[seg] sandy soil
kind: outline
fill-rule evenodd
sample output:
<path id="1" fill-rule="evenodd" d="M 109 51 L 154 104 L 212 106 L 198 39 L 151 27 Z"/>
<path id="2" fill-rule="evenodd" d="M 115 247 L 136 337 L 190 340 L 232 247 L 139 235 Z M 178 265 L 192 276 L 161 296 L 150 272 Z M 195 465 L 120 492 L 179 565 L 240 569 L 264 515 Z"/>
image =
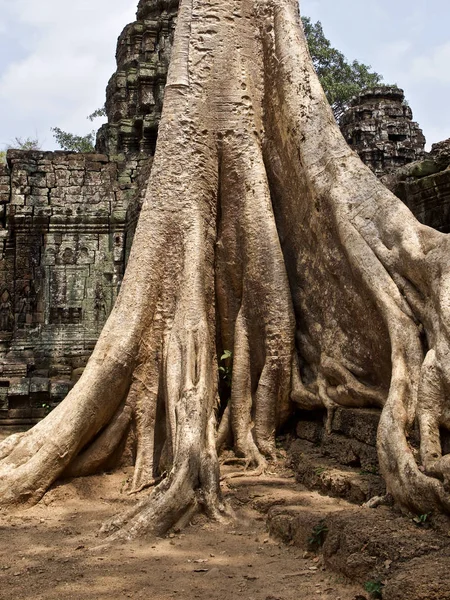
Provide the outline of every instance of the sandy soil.
<path id="1" fill-rule="evenodd" d="M 234 479 L 224 486 L 224 493 L 236 512 L 236 520 L 226 526 L 208 522 L 202 517 L 197 517 L 184 532 L 173 533 L 162 539 L 145 539 L 96 551 L 91 549 L 103 542 L 97 531 L 103 521 L 134 501 L 125 491 L 130 470 L 124 469 L 117 473 L 75 480 L 56 487 L 48 493 L 40 504 L 30 509 L 12 514 L 0 513 L 0 596 L 1 600 L 22 599 L 43 600 L 149 598 L 160 600 L 179 598 L 188 599 L 229 600 L 241 597 L 250 600 L 355 600 L 362 591 L 339 576 L 325 570 L 319 558 L 270 539 L 266 531 L 265 518 L 254 506 L 264 507 L 268 497 L 271 504 L 282 501 L 286 493 L 303 493 L 288 475 L 261 480 Z"/>

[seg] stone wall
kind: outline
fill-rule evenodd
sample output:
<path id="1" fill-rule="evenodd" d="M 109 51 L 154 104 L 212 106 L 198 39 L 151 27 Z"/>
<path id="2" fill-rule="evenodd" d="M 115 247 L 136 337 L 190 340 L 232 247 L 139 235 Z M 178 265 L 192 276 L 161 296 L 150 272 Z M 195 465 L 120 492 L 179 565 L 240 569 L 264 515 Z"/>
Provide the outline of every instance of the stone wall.
<path id="1" fill-rule="evenodd" d="M 411 163 L 393 173 L 382 178 L 383 183 L 393 191 L 410 209 L 421 223 L 434 228 L 444 233 L 450 233 L 450 139 L 433 145 L 431 151 L 424 160 Z"/>
<path id="2" fill-rule="evenodd" d="M 117 69 L 107 87 L 106 108 L 108 123 L 100 129 L 97 139 L 97 154 L 73 154 L 61 152 L 8 152 L 8 166 L 0 166 L 0 418 L 3 424 L 28 423 L 40 418 L 63 398 L 82 372 L 116 297 L 139 214 L 155 148 L 179 0 L 140 0 L 136 21 L 125 28 L 119 38 L 117 48 Z"/>
<path id="3" fill-rule="evenodd" d="M 416 216 L 419 221 L 444 233 L 450 233 L 450 169 L 434 174 L 409 183 L 405 184 L 402 191 L 398 190 L 398 194 Z"/>
<path id="4" fill-rule="evenodd" d="M 0 203 L 1 209 L 0 254 L 0 419 L 11 423 L 18 419 L 33 419 L 41 416 L 64 397 L 83 369 L 115 300 L 124 269 L 125 228 L 126 212 L 135 188 L 130 174 L 119 164 L 100 154 L 74 154 L 62 152 L 33 152 L 9 151 L 7 157 L 8 164 L 0 169 Z"/>

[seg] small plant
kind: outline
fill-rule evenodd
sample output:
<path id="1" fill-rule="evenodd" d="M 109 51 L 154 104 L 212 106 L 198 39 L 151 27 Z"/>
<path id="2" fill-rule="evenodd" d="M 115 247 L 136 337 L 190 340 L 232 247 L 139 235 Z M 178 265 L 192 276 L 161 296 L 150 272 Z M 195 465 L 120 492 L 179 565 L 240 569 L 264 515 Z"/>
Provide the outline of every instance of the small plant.
<path id="1" fill-rule="evenodd" d="M 53 408 L 50 404 L 46 403 L 43 403 L 41 406 L 41 407 L 44 411 L 45 415 L 47 415 L 51 412 Z"/>
<path id="2" fill-rule="evenodd" d="M 364 585 L 364 589 L 370 594 L 372 598 L 378 599 L 382 598 L 382 589 L 384 585 L 381 581 L 377 580 L 372 580 L 374 581 L 367 581 Z"/>
<path id="3" fill-rule="evenodd" d="M 379 475 L 378 467 L 376 466 L 370 466 L 366 468 L 368 469 L 364 469 L 359 472 L 360 475 Z"/>
<path id="4" fill-rule="evenodd" d="M 317 476 L 318 474 L 318 476 L 322 474 L 326 471 L 326 468 L 324 467 L 317 467 L 314 471 Z"/>
<path id="5" fill-rule="evenodd" d="M 224 350 L 224 351 L 220 359 L 220 363 L 219 370 L 221 380 L 223 381 L 228 388 L 231 388 L 232 378 L 232 352 L 229 350 Z"/>
<path id="6" fill-rule="evenodd" d="M 417 524 L 419 526 L 423 526 L 429 523 L 429 519 L 432 513 L 430 511 L 429 513 L 425 513 L 417 516 L 413 518 L 413 522 Z"/>
<path id="7" fill-rule="evenodd" d="M 328 532 L 328 528 L 325 522 L 322 519 L 318 524 L 314 526 L 310 537 L 308 540 L 308 545 L 311 550 L 317 550 L 322 547 L 325 541 Z"/>

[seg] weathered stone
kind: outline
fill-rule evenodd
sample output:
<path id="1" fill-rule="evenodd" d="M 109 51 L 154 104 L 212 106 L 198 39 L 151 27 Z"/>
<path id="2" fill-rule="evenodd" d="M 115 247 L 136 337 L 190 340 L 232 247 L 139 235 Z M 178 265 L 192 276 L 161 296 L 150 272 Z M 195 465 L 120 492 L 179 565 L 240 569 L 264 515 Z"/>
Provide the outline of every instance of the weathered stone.
<path id="1" fill-rule="evenodd" d="M 402 565 L 391 578 L 390 576 L 383 590 L 383 600 L 446 600 L 450 599 L 450 552 L 447 550 L 442 553 L 435 552 L 425 557 L 415 558 Z"/>
<path id="2" fill-rule="evenodd" d="M 444 550 L 448 552 L 450 541 L 447 535 L 438 535 L 436 531 L 416 525 L 412 520 L 396 514 L 385 506 L 377 509 L 368 509 L 364 508 L 336 513 L 326 520 L 328 531 L 323 548 L 324 559 L 327 567 L 339 572 L 351 579 L 363 583 L 369 580 L 385 580 L 398 569 L 401 573 L 406 562 L 417 559 L 419 565 L 423 559 L 429 560 L 429 554 Z M 409 593 L 397 598 L 410 598 Z"/>
<path id="3" fill-rule="evenodd" d="M 417 180 L 408 181 L 397 185 L 395 191 L 399 196 L 422 223 L 446 233 L 450 233 L 450 170 L 446 169 L 437 173 Z"/>
<path id="4" fill-rule="evenodd" d="M 38 152 L 8 151 L 8 165 L 1 170 L 2 183 L 6 176 L 9 188 L 5 229 L 1 230 L 0 242 L 10 249 L 0 260 L 0 335 L 3 344 L 0 348 L 0 366 L 7 390 L 0 417 L 7 419 L 30 418 L 28 407 L 8 406 L 7 397 L 35 397 L 62 400 L 71 385 L 72 371 L 85 365 L 101 329 L 112 307 L 124 269 L 123 261 L 117 262 L 117 256 L 123 257 L 123 248 L 118 249 L 117 244 L 123 244 L 127 203 L 130 197 L 121 198 L 118 182 L 119 172 L 106 156 L 99 154 L 78 155 L 65 152 Z M 33 418 L 41 416 L 40 406 L 34 406 Z M 114 202 L 121 210 L 112 219 Z M 88 174 L 91 178 L 89 186 L 82 185 Z M 58 381 L 50 385 L 48 373 Z M 46 373 L 46 377 L 35 377 L 40 373 Z"/>
<path id="5" fill-rule="evenodd" d="M 376 447 L 377 431 L 381 412 L 377 409 L 349 409 L 338 407 L 335 412 L 332 423 L 332 431 L 340 433 L 371 446 Z"/>
<path id="6" fill-rule="evenodd" d="M 330 496 L 343 498 L 352 503 L 361 504 L 376 496 L 381 496 L 386 493 L 385 485 L 382 479 L 377 473 L 377 465 L 367 465 L 365 471 L 363 467 L 351 468 L 326 454 L 321 445 L 317 446 L 303 440 L 296 440 L 291 445 L 289 449 L 290 464 L 295 472 L 297 481 L 310 489 L 315 489 Z"/>
<path id="7" fill-rule="evenodd" d="M 329 456 L 335 459 L 342 465 L 359 467 L 362 472 L 375 473 L 378 471 L 378 459 L 376 447 L 361 442 L 355 439 L 339 435 L 331 434 L 324 437 L 321 444 L 321 451 L 324 456 Z"/>
<path id="8" fill-rule="evenodd" d="M 32 377 L 30 381 L 30 394 L 43 393 L 48 393 L 49 389 L 50 383 L 49 379 L 45 377 Z"/>
<path id="9" fill-rule="evenodd" d="M 324 433 L 324 425 L 323 421 L 317 421 L 299 420 L 296 427 L 296 433 L 298 438 L 317 444 L 318 444 L 322 441 Z"/>
<path id="10" fill-rule="evenodd" d="M 394 86 L 380 86 L 365 92 L 354 98 L 340 122 L 342 132 L 349 145 L 357 152 L 362 160 L 379 176 L 389 173 L 408 163 L 415 161 L 424 157 L 425 138 L 417 123 L 413 122 L 411 109 L 405 102 L 404 91 Z"/>
<path id="11" fill-rule="evenodd" d="M 30 380 L 27 378 L 15 379 L 17 378 L 11 378 L 8 392 L 10 396 L 23 396 L 28 397 L 30 390 Z"/>
<path id="12" fill-rule="evenodd" d="M 431 149 L 430 156 L 433 161 L 437 166 L 439 170 L 443 170 L 449 167 L 450 163 L 450 138 L 445 140 L 438 143 L 433 144 Z"/>
<path id="13" fill-rule="evenodd" d="M 71 383 L 66 381 L 52 381 L 50 388 L 50 396 L 52 400 L 60 401 L 66 396 L 69 391 L 71 387 Z"/>
<path id="14" fill-rule="evenodd" d="M 125 153 L 128 157 L 135 154 L 153 155 L 156 144 L 158 123 L 161 114 L 165 83 L 168 69 L 178 6 L 178 0 L 166 0 L 156 3 L 144 0 L 139 3 L 136 22 L 127 26 L 119 38 L 117 48 L 117 71 L 111 79 L 107 87 L 106 110 L 109 123 L 100 129 L 97 140 L 98 149 L 109 155 Z"/>
<path id="15" fill-rule="evenodd" d="M 320 502 L 320 506 L 318 502 L 311 506 L 306 502 L 301 505 L 289 506 L 275 506 L 268 511 L 267 520 L 268 529 L 270 534 L 286 543 L 294 545 L 304 550 L 317 549 L 313 547 L 323 542 L 326 537 L 328 527 L 327 522 L 331 515 L 337 511 L 341 511 L 347 507 L 347 510 L 352 508 L 344 502 L 339 503 L 333 502 L 329 502 L 324 498 Z M 323 539 L 317 539 L 317 544 L 315 544 L 314 533 L 322 524 Z"/>

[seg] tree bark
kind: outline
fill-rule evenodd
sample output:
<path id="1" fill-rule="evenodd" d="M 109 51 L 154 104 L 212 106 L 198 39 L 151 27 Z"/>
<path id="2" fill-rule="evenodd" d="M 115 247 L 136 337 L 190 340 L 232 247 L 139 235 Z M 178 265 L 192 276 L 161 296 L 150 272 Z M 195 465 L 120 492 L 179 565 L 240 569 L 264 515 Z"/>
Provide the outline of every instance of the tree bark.
<path id="1" fill-rule="evenodd" d="M 133 491 L 155 486 L 128 514 L 118 516 L 103 528 L 114 537 L 127 538 L 149 531 L 162 533 L 199 507 L 216 519 L 225 513 L 220 495 L 217 447 L 231 436 L 236 454 L 261 473 L 275 453 L 275 432 L 296 404 L 304 409 L 326 408 L 330 416 L 336 406 L 383 407 L 378 436 L 379 461 L 388 489 L 400 505 L 420 513 L 450 508 L 446 490 L 450 461 L 442 454 L 439 429 L 450 426 L 447 396 L 450 380 L 448 363 L 450 291 L 448 237 L 419 224 L 408 209 L 381 184 L 344 141 L 312 67 L 295 0 L 181 0 L 155 160 L 124 280 L 118 299 L 80 381 L 61 404 L 31 431 L 10 437 L 0 447 L 0 503 L 11 506 L 38 501 L 56 478 L 93 473 L 116 461 L 131 430 L 137 443 Z M 218 359 L 224 349 L 233 352 L 231 396 L 226 406 L 220 405 Z M 415 457 L 407 436 L 416 418 L 421 426 L 421 457 Z"/>

